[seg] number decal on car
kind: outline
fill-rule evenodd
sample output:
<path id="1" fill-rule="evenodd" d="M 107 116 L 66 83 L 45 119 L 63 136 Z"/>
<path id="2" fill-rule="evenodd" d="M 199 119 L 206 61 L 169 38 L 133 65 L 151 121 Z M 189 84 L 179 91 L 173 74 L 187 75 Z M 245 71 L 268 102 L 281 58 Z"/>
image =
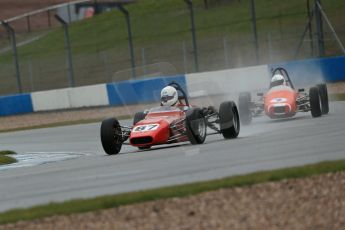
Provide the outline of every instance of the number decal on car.
<path id="1" fill-rule="evenodd" d="M 150 124 L 148 125 L 139 125 L 134 128 L 132 132 L 145 132 L 152 131 L 156 130 L 159 126 L 159 124 Z"/>

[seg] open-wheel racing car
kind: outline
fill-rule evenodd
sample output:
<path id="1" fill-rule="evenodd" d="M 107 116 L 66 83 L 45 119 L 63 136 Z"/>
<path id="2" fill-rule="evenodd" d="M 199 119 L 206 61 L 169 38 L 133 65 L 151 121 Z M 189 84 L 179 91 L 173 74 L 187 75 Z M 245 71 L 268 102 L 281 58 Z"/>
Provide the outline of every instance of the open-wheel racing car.
<path id="1" fill-rule="evenodd" d="M 318 84 L 310 88 L 308 94 L 304 88 L 296 90 L 291 80 L 287 71 L 283 68 L 280 67 L 273 70 L 272 77 L 268 92 L 266 94 L 262 93 L 258 93 L 257 96 L 259 97 L 256 101 L 252 101 L 250 92 L 242 92 L 239 96 L 239 110 L 242 124 L 250 124 L 253 117 L 261 116 L 264 112 L 269 117 L 273 119 L 278 118 L 284 118 L 293 117 L 298 112 L 311 112 L 312 117 L 319 117 L 323 114 L 328 114 L 329 110 L 328 93 L 326 84 Z"/>
<path id="2" fill-rule="evenodd" d="M 173 82 L 168 85 L 175 88 L 178 95 L 178 106 L 161 106 L 153 108 L 143 112 L 136 113 L 134 117 L 133 126 L 121 126 L 119 122 L 116 118 L 108 118 L 102 122 L 100 133 L 102 145 L 105 152 L 110 155 L 119 153 L 123 144 L 128 144 L 141 149 L 148 149 L 155 145 L 170 144 L 189 141 L 193 144 L 200 144 L 204 143 L 206 136 L 214 134 L 222 134 L 224 138 L 229 139 L 236 138 L 240 131 L 240 123 L 238 110 L 236 105 L 233 101 L 228 101 L 221 103 L 218 111 L 212 105 L 207 108 L 200 108 L 190 105 L 186 94 L 179 84 Z M 214 131 L 209 133 L 207 127 Z"/>

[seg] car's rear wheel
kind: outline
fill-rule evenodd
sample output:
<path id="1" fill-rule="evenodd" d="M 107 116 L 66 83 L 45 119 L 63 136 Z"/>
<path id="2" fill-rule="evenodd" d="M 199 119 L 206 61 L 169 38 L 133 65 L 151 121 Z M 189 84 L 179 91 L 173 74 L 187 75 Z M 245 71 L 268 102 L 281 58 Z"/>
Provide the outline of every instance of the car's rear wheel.
<path id="1" fill-rule="evenodd" d="M 206 138 L 206 128 L 207 130 L 206 120 L 203 114 L 201 109 L 195 108 L 197 109 L 192 109 L 188 111 L 187 110 L 186 119 L 186 133 L 189 140 L 192 144 L 203 144 Z"/>
<path id="2" fill-rule="evenodd" d="M 144 119 L 145 119 L 146 115 L 144 112 L 137 112 L 134 116 L 133 121 L 133 125 L 134 125 L 140 121 Z"/>
<path id="3" fill-rule="evenodd" d="M 241 119 L 241 123 L 244 125 L 248 125 L 251 123 L 252 119 L 252 114 L 250 108 L 251 99 L 251 95 L 250 92 L 241 92 L 239 95 L 239 103 L 238 101 L 239 108 L 239 112 Z"/>
<path id="4" fill-rule="evenodd" d="M 321 110 L 322 114 L 328 114 L 329 112 L 329 107 L 328 92 L 326 84 L 318 84 L 317 86 L 319 90 L 321 102 L 321 107 L 322 105 Z"/>
<path id="5" fill-rule="evenodd" d="M 309 91 L 310 103 L 312 117 L 320 117 L 322 114 L 321 110 L 321 106 L 320 95 L 318 87 L 311 87 Z"/>
<path id="6" fill-rule="evenodd" d="M 117 154 L 120 152 L 122 145 L 122 141 L 121 128 L 119 123 L 117 119 L 113 118 L 109 118 L 109 119 L 104 120 L 101 125 L 101 130 L 100 132 L 102 145 L 105 152 L 109 155 Z"/>
<path id="7" fill-rule="evenodd" d="M 238 111 L 237 107 L 235 103 L 231 101 L 229 101 L 221 103 L 219 110 L 220 128 L 222 134 L 224 138 L 229 139 L 235 138 L 239 135 L 240 129 L 240 120 Z"/>

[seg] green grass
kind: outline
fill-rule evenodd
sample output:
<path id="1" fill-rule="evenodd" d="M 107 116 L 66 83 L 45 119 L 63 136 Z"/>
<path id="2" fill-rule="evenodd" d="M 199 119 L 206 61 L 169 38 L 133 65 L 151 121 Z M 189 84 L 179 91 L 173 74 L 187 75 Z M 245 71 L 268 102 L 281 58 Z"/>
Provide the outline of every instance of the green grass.
<path id="1" fill-rule="evenodd" d="M 17 162 L 17 160 L 12 157 L 4 155 L 0 155 L 0 165 L 12 164 L 13 163 Z"/>
<path id="2" fill-rule="evenodd" d="M 327 173 L 333 173 L 345 170 L 345 160 L 341 160 L 339 161 L 332 161 L 297 167 L 268 171 L 258 172 L 245 175 L 235 176 L 222 179 L 188 184 L 144 191 L 134 192 L 116 195 L 104 196 L 91 199 L 81 199 L 69 201 L 61 203 L 52 203 L 50 204 L 37 206 L 32 208 L 11 210 L 6 212 L 0 213 L 0 224 L 19 221 L 20 220 L 29 220 L 46 217 L 54 215 L 63 215 L 75 213 L 80 213 L 110 208 L 137 203 L 175 197 L 184 197 L 193 195 L 208 191 L 211 191 L 223 188 L 231 188 L 241 186 L 249 186 L 254 184 L 293 178 L 300 178 Z"/>
<path id="3" fill-rule="evenodd" d="M 186 5 L 182 0 L 142 0 L 135 4 L 126 6 L 131 16 L 133 39 L 137 66 L 142 65 L 141 48 L 146 48 L 146 64 L 161 62 L 169 62 L 175 67 L 177 73 L 183 73 L 186 64 L 188 73 L 194 70 L 193 62 L 189 15 Z M 112 10 L 89 19 L 70 24 L 70 33 L 75 73 L 76 86 L 109 82 L 114 73 L 131 67 L 128 49 L 127 31 L 124 18 L 119 10 Z M 255 64 L 252 37 L 251 25 L 248 1 L 230 1 L 212 5 L 209 9 L 204 9 L 203 0 L 194 0 L 199 57 L 200 71 L 218 70 L 224 68 L 224 56 L 223 37 L 228 39 L 228 53 L 231 67 L 238 67 Z M 297 0 L 283 1 L 269 0 L 256 1 L 257 20 L 260 49 L 261 63 L 285 61 L 291 59 L 306 23 L 306 6 L 305 1 Z M 56 28 L 45 36 L 32 43 L 18 48 L 22 83 L 25 92 L 68 87 L 68 82 L 66 66 L 66 51 L 64 47 L 64 37 L 62 28 Z M 0 55 L 0 74 L 3 80 L 0 89 L 0 94 L 16 93 L 16 84 L 11 51 Z M 342 0 L 322 1 L 324 8 L 342 40 L 345 38 L 345 22 L 343 13 L 345 9 L 345 2 Z M 327 55 L 338 55 L 339 51 L 333 37 L 328 34 L 324 36 L 327 41 L 326 48 Z M 309 45 L 306 41 L 299 58 L 310 57 Z M 270 34 L 273 52 L 271 61 L 269 55 L 268 35 Z M 185 42 L 187 63 L 183 62 L 182 42 Z M 329 32 L 326 27 L 324 32 Z"/>
<path id="4" fill-rule="evenodd" d="M 9 150 L 2 150 L 4 151 L 0 151 L 0 165 L 1 165 L 9 164 L 14 163 L 18 161 L 14 158 L 7 155 L 12 155 L 17 154 L 13 151 Z"/>
<path id="5" fill-rule="evenodd" d="M 190 38 L 190 34 L 189 15 L 185 5 L 182 0 L 165 0 L 164 3 L 153 0 L 143 0 L 136 4 L 128 5 L 127 8 L 131 15 L 134 38 L 134 43 L 138 46 L 143 46 L 149 44 L 165 43 L 173 41 L 177 39 L 181 40 Z M 79 22 L 73 23 L 70 28 L 70 34 L 73 47 L 73 53 L 76 55 L 83 53 L 94 53 L 100 50 L 104 50 L 114 48 L 122 50 L 127 50 L 127 33 L 124 19 L 122 14 L 117 10 L 113 10 L 90 19 Z M 240 2 L 235 1 L 208 9 L 204 9 L 202 0 L 194 1 L 196 12 L 196 24 L 199 38 L 202 39 L 214 36 L 229 34 L 240 39 L 245 35 L 251 34 L 251 29 L 249 13 L 249 6 L 247 1 Z M 293 31 L 297 22 L 306 22 L 305 17 L 305 2 L 300 0 L 280 1 L 278 5 L 275 0 L 258 1 L 256 5 L 257 11 L 258 23 L 260 31 L 265 31 L 269 30 L 273 33 L 278 32 L 283 25 L 287 33 Z M 19 48 L 20 57 L 45 57 L 65 52 L 64 47 L 64 38 L 62 29 L 57 29 L 38 41 L 26 46 Z M 323 3 L 325 8 L 332 10 L 339 8 L 345 7 L 343 0 L 333 0 L 331 4 L 327 2 Z M 8 61 L 12 59 L 10 51 L 4 58 Z M 279 23 L 277 18 L 281 18 Z"/>
<path id="6" fill-rule="evenodd" d="M 2 150 L 4 151 L 0 151 L 0 156 L 3 155 L 12 155 L 16 154 L 16 152 L 9 150 Z"/>

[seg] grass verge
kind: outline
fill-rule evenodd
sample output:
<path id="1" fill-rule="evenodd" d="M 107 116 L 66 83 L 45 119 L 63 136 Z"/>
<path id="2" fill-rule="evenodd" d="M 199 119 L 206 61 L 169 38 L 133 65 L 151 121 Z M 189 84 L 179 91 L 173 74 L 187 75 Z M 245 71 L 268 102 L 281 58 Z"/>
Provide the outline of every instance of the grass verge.
<path id="1" fill-rule="evenodd" d="M 58 127 L 62 126 L 66 126 L 84 124 L 88 124 L 93 123 L 100 122 L 104 119 L 102 118 L 99 118 L 95 119 L 87 119 L 71 121 L 58 122 L 49 124 L 37 125 L 25 127 L 14 128 L 10 129 L 6 129 L 0 130 L 0 133 L 10 132 L 19 131 L 29 130 L 33 129 L 50 128 Z M 118 120 L 130 119 L 132 117 L 128 115 L 125 115 L 117 117 Z"/>
<path id="2" fill-rule="evenodd" d="M 16 154 L 16 152 L 9 150 L 2 150 L 4 151 L 0 151 L 0 156 L 3 155 L 12 155 Z"/>
<path id="3" fill-rule="evenodd" d="M 329 100 L 332 101 L 345 101 L 345 93 L 340 93 L 342 94 L 330 94 L 329 96 Z"/>
<path id="4" fill-rule="evenodd" d="M 258 172 L 245 175 L 235 176 L 222 179 L 181 185 L 128 193 L 116 195 L 105 196 L 89 199 L 81 199 L 69 201 L 61 203 L 52 203 L 25 209 L 19 209 L 11 210 L 6 212 L 0 213 L 0 224 L 19 221 L 20 220 L 31 220 L 56 215 L 63 215 L 75 213 L 79 213 L 117 207 L 119 206 L 174 197 L 183 197 L 193 195 L 204 192 L 225 188 L 229 188 L 241 186 L 248 186 L 259 183 L 283 180 L 281 179 L 299 178 L 333 172 L 344 171 L 345 169 L 345 160 L 338 161 L 331 161 L 297 167 L 268 171 Z"/>
<path id="5" fill-rule="evenodd" d="M 49 128 L 64 126 L 75 125 L 81 124 L 85 124 L 99 122 L 102 120 L 100 119 L 88 119 L 84 120 L 68 121 L 61 122 L 58 122 L 49 124 L 37 125 L 32 126 L 15 128 L 7 129 L 0 130 L 0 133 L 8 132 L 21 131 L 34 129 Z"/>
<path id="6" fill-rule="evenodd" d="M 9 164 L 14 163 L 18 161 L 14 158 L 7 155 L 12 155 L 17 154 L 14 151 L 6 150 L 2 151 L 0 151 L 0 165 L 1 165 Z"/>

